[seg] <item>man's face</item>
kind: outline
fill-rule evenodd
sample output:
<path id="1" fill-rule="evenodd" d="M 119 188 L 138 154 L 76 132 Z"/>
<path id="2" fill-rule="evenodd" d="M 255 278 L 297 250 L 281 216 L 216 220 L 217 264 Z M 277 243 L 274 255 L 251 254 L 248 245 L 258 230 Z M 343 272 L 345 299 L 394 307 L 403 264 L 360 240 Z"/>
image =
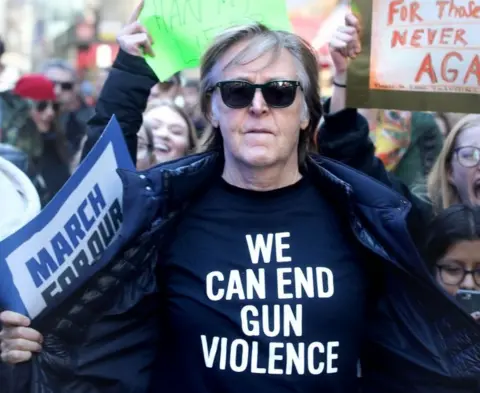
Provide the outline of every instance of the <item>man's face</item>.
<path id="1" fill-rule="evenodd" d="M 282 108 L 275 108 L 268 104 L 260 89 L 256 89 L 252 101 L 244 107 L 236 109 L 229 107 L 224 101 L 219 87 L 213 91 L 211 106 L 211 122 L 214 127 L 219 127 L 224 141 L 225 158 L 240 162 L 244 165 L 254 167 L 272 166 L 281 163 L 292 165 L 298 165 L 298 147 L 300 131 L 308 126 L 308 117 L 305 112 L 303 93 L 301 89 L 296 86 L 293 92 L 294 96 L 293 102 L 289 106 Z M 274 81 L 298 81 L 297 73 L 294 58 L 287 50 L 283 50 L 273 63 L 271 53 L 265 54 L 249 64 L 233 64 L 226 68 L 235 55 L 245 47 L 248 42 L 239 42 L 234 46 L 222 57 L 213 71 L 215 82 L 226 81 L 246 81 L 253 84 L 262 84 Z M 279 95 L 283 93 L 283 84 L 278 82 Z"/>
<path id="2" fill-rule="evenodd" d="M 458 135 L 455 146 L 456 152 L 453 153 L 450 171 L 450 182 L 457 190 L 461 203 L 476 206 L 480 205 L 480 126 L 476 126 L 464 130 Z"/>
<path id="3" fill-rule="evenodd" d="M 64 105 L 68 105 L 72 103 L 75 99 L 76 95 L 76 91 L 75 76 L 68 70 L 56 67 L 51 67 L 45 72 L 45 76 L 52 81 L 55 85 L 55 93 L 57 97 L 58 102 Z"/>

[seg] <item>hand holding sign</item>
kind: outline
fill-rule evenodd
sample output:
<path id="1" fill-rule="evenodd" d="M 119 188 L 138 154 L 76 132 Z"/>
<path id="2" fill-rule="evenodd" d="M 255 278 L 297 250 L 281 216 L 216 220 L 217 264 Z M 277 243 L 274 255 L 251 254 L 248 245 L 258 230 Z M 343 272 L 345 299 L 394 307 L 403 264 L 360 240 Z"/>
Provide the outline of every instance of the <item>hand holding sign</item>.
<path id="1" fill-rule="evenodd" d="M 0 338 L 1 360 L 6 363 L 13 364 L 25 362 L 31 359 L 33 352 L 40 352 L 43 339 L 39 332 L 28 327 L 31 321 L 25 316 L 9 311 L 5 311 L 0 314 L 0 321 L 4 328 L 0 332 Z"/>
<path id="2" fill-rule="evenodd" d="M 147 56 L 146 60 L 162 82 L 182 69 L 193 68 L 199 65 L 201 56 L 213 37 L 219 32 L 226 28 L 255 21 L 274 29 L 291 30 L 284 0 L 146 0 L 140 15 L 140 23 L 145 26 L 154 40 L 153 49 L 156 57 Z"/>
<path id="3" fill-rule="evenodd" d="M 345 20 L 345 25 L 338 28 L 334 34 L 330 43 L 330 51 L 337 75 L 344 74 L 346 73 L 349 59 L 355 58 L 361 51 L 361 45 L 359 36 L 360 26 L 358 19 L 352 14 L 347 14 Z"/>
<path id="4" fill-rule="evenodd" d="M 120 32 L 117 37 L 117 42 L 122 50 L 132 55 L 141 57 L 147 54 L 154 57 L 154 53 L 152 47 L 153 40 L 145 28 L 138 22 L 138 18 L 143 8 L 144 2 L 143 0 L 137 5 L 127 24 Z"/>

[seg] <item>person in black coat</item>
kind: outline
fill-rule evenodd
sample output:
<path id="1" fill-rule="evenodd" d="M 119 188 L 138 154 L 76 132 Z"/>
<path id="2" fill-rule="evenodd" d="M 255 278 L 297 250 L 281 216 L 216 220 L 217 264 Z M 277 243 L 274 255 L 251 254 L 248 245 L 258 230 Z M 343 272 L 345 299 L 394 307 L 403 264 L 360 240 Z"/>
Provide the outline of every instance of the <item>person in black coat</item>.
<path id="1" fill-rule="evenodd" d="M 321 115 L 316 59 L 311 50 L 297 37 L 255 25 L 228 32 L 225 50 L 210 50 L 205 56 L 202 74 L 204 82 L 215 66 L 240 53 L 237 43 L 258 51 L 269 37 L 271 43 L 290 42 L 279 57 L 262 71 L 288 79 L 272 82 L 271 75 L 260 74 L 255 82 L 264 85 L 264 94 L 239 79 L 249 68 L 241 61 L 231 70 L 230 79 L 215 78 L 201 86 L 205 112 L 216 130 L 211 151 L 162 164 L 141 173 L 120 171 L 124 184 L 124 228 L 110 250 L 115 256 L 108 266 L 62 308 L 61 312 L 38 330 L 28 329 L 29 319 L 9 312 L 2 313 L 2 360 L 17 364 L 18 384 L 31 381 L 34 393 L 43 389 L 76 392 L 225 392 L 301 390 L 306 393 L 320 391 L 454 393 L 478 391 L 480 332 L 476 323 L 439 288 L 421 260 L 407 229 L 412 213 L 410 204 L 400 195 L 379 182 L 337 162 L 307 153 Z M 98 104 L 94 123 L 99 132 L 116 112 L 132 151 L 150 88 L 156 81 L 142 60 L 125 52 L 140 54 L 138 44 L 151 45 L 146 32 L 136 23 L 125 29 L 120 40 L 122 48 Z M 295 296 L 305 313 L 301 323 L 288 324 L 284 336 L 265 324 L 259 334 L 255 317 L 256 307 L 282 305 L 291 306 Z M 235 281 L 227 297 L 222 284 L 229 273 L 254 277 L 259 267 L 282 281 L 270 280 L 264 297 L 261 285 L 255 285 L 243 297 Z M 314 266 L 316 274 L 325 275 L 326 281 L 313 286 L 313 296 L 309 285 L 299 286 L 297 296 L 289 292 L 292 286 L 282 279 L 294 260 L 298 279 L 302 280 L 302 269 Z M 243 173 L 230 157 L 257 170 L 255 180 L 268 168 L 275 168 L 277 185 L 265 188 L 255 182 L 242 184 L 233 174 Z M 294 46 L 303 53 L 301 65 L 312 71 L 302 77 L 293 60 Z M 225 356 L 226 348 L 251 352 L 252 356 Z M 266 248 L 274 239 L 280 245 L 269 260 Z M 357 358 L 362 358 L 362 381 L 356 380 Z M 307 362 L 301 353 L 302 342 L 312 354 Z M 145 40 L 132 42 L 132 34 L 140 34 Z M 269 51 L 263 49 L 256 59 L 263 60 Z M 276 165 L 284 159 L 289 165 Z"/>

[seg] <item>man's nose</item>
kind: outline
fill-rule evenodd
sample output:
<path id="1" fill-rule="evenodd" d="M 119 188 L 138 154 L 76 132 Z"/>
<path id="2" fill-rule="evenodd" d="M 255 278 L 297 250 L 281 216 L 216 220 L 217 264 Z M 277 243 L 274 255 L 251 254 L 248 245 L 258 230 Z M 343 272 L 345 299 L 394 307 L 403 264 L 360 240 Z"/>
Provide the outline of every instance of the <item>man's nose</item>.
<path id="1" fill-rule="evenodd" d="M 59 84 L 55 84 L 54 87 L 54 91 L 56 96 L 58 97 L 58 96 L 62 91 L 61 86 Z"/>
<path id="2" fill-rule="evenodd" d="M 261 91 L 261 89 L 256 89 L 252 102 L 250 106 L 250 111 L 254 114 L 260 114 L 266 112 L 268 108 L 268 106 L 265 100 Z"/>

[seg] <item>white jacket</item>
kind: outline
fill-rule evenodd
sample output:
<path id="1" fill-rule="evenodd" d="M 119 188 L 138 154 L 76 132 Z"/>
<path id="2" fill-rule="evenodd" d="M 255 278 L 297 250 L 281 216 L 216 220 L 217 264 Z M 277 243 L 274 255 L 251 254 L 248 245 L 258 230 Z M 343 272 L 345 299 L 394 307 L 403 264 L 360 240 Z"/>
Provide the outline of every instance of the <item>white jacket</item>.
<path id="1" fill-rule="evenodd" d="M 26 174 L 6 159 L 0 157 L 0 240 L 2 240 L 22 227 L 39 213 L 41 209 L 40 199 L 34 186 Z"/>

